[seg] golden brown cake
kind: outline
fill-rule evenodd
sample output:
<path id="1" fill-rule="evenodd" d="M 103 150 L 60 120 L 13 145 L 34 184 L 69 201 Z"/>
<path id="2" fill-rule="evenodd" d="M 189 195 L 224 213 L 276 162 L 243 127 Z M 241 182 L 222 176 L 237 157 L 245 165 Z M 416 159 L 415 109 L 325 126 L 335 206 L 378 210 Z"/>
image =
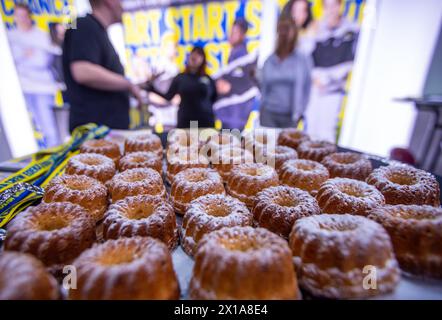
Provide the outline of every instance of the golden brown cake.
<path id="1" fill-rule="evenodd" d="M 99 181 L 84 175 L 63 175 L 55 178 L 51 181 L 45 189 L 43 200 L 43 202 L 49 203 L 54 202 L 69 202 L 80 205 L 87 210 L 94 219 L 96 223 L 101 220 L 107 208 L 108 202 L 108 192 L 106 187 Z"/>
<path id="2" fill-rule="evenodd" d="M 149 133 L 145 133 L 143 134 L 138 134 L 127 138 L 125 142 L 125 155 L 132 152 L 147 151 L 157 153 L 161 158 L 163 154 L 163 149 L 162 144 L 160 139 L 157 135 Z"/>
<path id="3" fill-rule="evenodd" d="M 179 151 L 176 153 L 167 153 L 167 167 L 166 180 L 169 184 L 173 184 L 173 179 L 176 174 L 186 169 L 191 168 L 209 168 L 209 162 L 208 158 L 201 154 L 197 148 L 189 147 L 191 148 L 179 148 Z"/>
<path id="4" fill-rule="evenodd" d="M 149 236 L 160 240 L 166 244 L 170 250 L 175 248 L 178 243 L 178 233 L 174 211 L 170 204 L 163 198 L 157 196 L 145 195 L 128 197 L 111 205 L 105 216 L 103 223 L 103 235 L 104 239 L 116 239 L 122 237 Z"/>
<path id="5" fill-rule="evenodd" d="M 265 189 L 257 194 L 253 210 L 254 221 L 257 226 L 265 228 L 287 239 L 295 221 L 303 217 L 321 213 L 317 200 L 307 192 L 300 189 L 287 186 L 278 186 Z"/>
<path id="6" fill-rule="evenodd" d="M 211 162 L 213 168 L 217 170 L 225 182 L 227 181 L 231 171 L 234 166 L 245 163 L 253 163 L 254 158 L 252 154 L 246 150 L 240 147 L 234 147 L 230 148 L 224 148 L 216 152 L 212 153 L 210 158 Z"/>
<path id="7" fill-rule="evenodd" d="M 279 185 L 278 175 L 272 167 L 263 164 L 255 163 L 250 164 L 242 164 L 234 167 L 232 170 L 227 182 L 226 189 L 227 193 L 245 203 L 250 208 L 252 208 L 257 193 L 266 188 Z"/>
<path id="8" fill-rule="evenodd" d="M 401 268 L 406 271 L 415 274 L 438 278 L 442 278 L 442 209 L 426 205 L 422 206 L 412 205 L 398 205 L 394 206 L 388 205 L 373 210 L 368 217 L 380 223 L 388 232 L 392 241 L 396 257 Z"/>
<path id="9" fill-rule="evenodd" d="M 279 172 L 282 166 L 285 161 L 298 158 L 297 153 L 294 149 L 286 146 L 282 146 L 278 145 L 273 150 L 269 148 L 264 152 L 256 157 L 256 162 L 263 163 L 275 168 L 276 171 Z"/>
<path id="10" fill-rule="evenodd" d="M 183 215 L 187 209 L 191 201 L 201 196 L 208 194 L 224 194 L 225 191 L 221 176 L 213 169 L 203 168 L 189 168 L 178 173 L 175 177 L 171 186 L 170 195 L 174 208 L 176 212 Z"/>
<path id="11" fill-rule="evenodd" d="M 440 207 L 440 190 L 438 182 L 432 174 L 406 165 L 392 165 L 380 167 L 374 170 L 367 178 L 368 183 L 375 186 L 384 195 L 387 204 L 405 204 L 428 205 Z"/>
<path id="12" fill-rule="evenodd" d="M 159 173 L 153 169 L 147 168 L 137 168 L 133 169 L 129 169 L 114 176 L 110 182 L 109 180 L 108 187 L 112 203 L 129 196 L 133 196 L 145 194 L 163 197 L 166 197 L 166 191 L 161 177 Z"/>
<path id="13" fill-rule="evenodd" d="M 31 255 L 11 251 L 7 251 L 0 254 L 0 300 L 55 300 L 59 298 L 59 291 L 57 282 L 53 276 L 47 272 L 43 263 Z"/>
<path id="14" fill-rule="evenodd" d="M 324 158 L 321 163 L 328 169 L 331 178 L 338 177 L 348 178 L 353 179 L 365 181 L 367 177 L 372 171 L 372 166 L 370 161 L 365 155 L 352 152 L 339 152 L 328 155 Z"/>
<path id="15" fill-rule="evenodd" d="M 316 196 L 316 198 L 323 213 L 338 214 L 342 214 L 346 213 L 366 216 L 372 209 L 385 204 L 385 200 L 382 194 L 375 188 L 362 181 L 345 178 L 334 178 L 325 182 L 320 188 Z"/>
<path id="16" fill-rule="evenodd" d="M 279 135 L 277 142 L 280 145 L 287 146 L 294 149 L 297 149 L 300 144 L 301 143 L 305 141 L 310 140 L 309 136 L 305 133 L 301 131 L 297 130 L 293 128 L 288 128 L 290 129 L 283 129 Z"/>
<path id="17" fill-rule="evenodd" d="M 52 203 L 42 203 L 35 207 L 31 207 L 16 217 L 9 226 L 4 245 L 5 250 L 16 251 L 32 254 L 40 260 L 48 267 L 53 267 L 54 271 L 59 267 L 70 263 L 84 250 L 90 247 L 96 239 L 95 230 L 95 222 L 91 215 L 81 206 L 67 202 L 56 202 Z"/>
<path id="18" fill-rule="evenodd" d="M 284 162 L 279 171 L 279 176 L 281 183 L 307 191 L 312 195 L 316 195 L 317 191 L 322 184 L 329 178 L 329 174 L 327 169 L 321 164 L 317 162 L 309 160 L 301 159 L 295 160 L 288 160 Z"/>
<path id="19" fill-rule="evenodd" d="M 98 180 L 104 183 L 109 180 L 115 175 L 116 171 L 116 167 L 114 162 L 109 158 L 100 154 L 89 153 L 85 153 L 76 155 L 70 158 L 66 166 L 65 173 L 69 175 L 85 175 Z"/>
<path id="20" fill-rule="evenodd" d="M 77 272 L 77 289 L 69 290 L 69 298 L 76 300 L 119 300 L 123 299 L 132 300 L 171 299 L 178 299 L 180 294 L 179 285 L 173 268 L 171 255 L 166 245 L 157 239 L 146 237 L 136 237 L 132 238 L 122 238 L 115 240 L 110 240 L 95 246 L 81 254 L 74 262 Z"/>
<path id="21" fill-rule="evenodd" d="M 400 273 L 389 236 L 382 226 L 364 217 L 345 214 L 340 215 L 330 214 L 323 214 L 303 218 L 296 221 L 292 230 L 289 243 L 293 253 L 293 259 L 301 288 L 318 297 L 338 299 L 363 298 L 386 293 L 394 290 L 400 278 Z M 376 276 L 376 285 L 373 289 L 373 278 L 370 282 L 370 275 Z"/>
<path id="22" fill-rule="evenodd" d="M 189 295 L 191 299 L 203 299 L 207 300 L 220 299 L 254 300 L 263 299 L 301 299 L 291 258 L 291 253 L 286 241 L 273 233 L 263 228 L 241 227 L 233 227 L 231 228 L 224 228 L 210 233 L 201 240 L 195 255 L 195 263 L 189 289 Z"/>
<path id="23" fill-rule="evenodd" d="M 296 150 L 297 150 L 299 158 L 311 160 L 315 161 L 320 162 L 328 155 L 336 152 L 337 148 L 335 144 L 325 141 L 314 141 L 308 140 L 310 141 L 305 141 L 300 144 Z"/>
<path id="24" fill-rule="evenodd" d="M 182 246 L 185 252 L 192 256 L 194 255 L 198 243 L 202 238 L 206 234 L 224 227 L 243 226 L 251 226 L 253 221 L 253 216 L 245 205 L 238 200 L 232 197 L 219 194 L 210 194 L 201 197 L 193 201 L 190 205 L 184 216 L 181 232 L 181 240 Z"/>
<path id="25" fill-rule="evenodd" d="M 120 148 L 118 144 L 114 142 L 102 139 L 95 139 L 93 140 L 89 140 L 83 143 L 80 148 L 80 153 L 92 153 L 101 154 L 108 157 L 112 159 L 117 166 L 118 162 L 121 156 Z"/>
<path id="26" fill-rule="evenodd" d="M 134 152 L 125 155 L 120 159 L 119 164 L 119 171 L 121 172 L 129 169 L 140 168 L 150 168 L 156 170 L 162 176 L 162 159 L 157 153 L 153 152 Z"/>

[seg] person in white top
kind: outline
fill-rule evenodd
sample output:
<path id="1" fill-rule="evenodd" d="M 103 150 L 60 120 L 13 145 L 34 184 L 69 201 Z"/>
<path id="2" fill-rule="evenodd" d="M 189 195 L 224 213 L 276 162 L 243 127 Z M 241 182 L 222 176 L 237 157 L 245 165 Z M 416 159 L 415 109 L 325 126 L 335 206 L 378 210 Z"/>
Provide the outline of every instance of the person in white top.
<path id="1" fill-rule="evenodd" d="M 316 139 L 326 140 L 332 142 L 336 142 L 338 135 L 338 125 L 343 99 L 346 93 L 346 85 L 347 79 L 353 65 L 359 29 L 356 23 L 348 21 L 341 13 L 342 0 L 323 0 L 324 17 L 317 24 L 315 32 L 315 45 L 312 55 L 314 63 L 314 67 L 312 73 L 312 78 L 313 84 L 309 104 L 306 111 L 306 130 L 309 135 Z"/>
<path id="2" fill-rule="evenodd" d="M 12 53 L 28 109 L 32 116 L 36 129 L 42 133 L 44 137 L 46 148 L 60 144 L 54 114 L 51 107 L 54 103 L 54 96 L 57 89 L 57 84 L 50 69 L 50 65 L 54 55 L 60 54 L 60 49 L 55 46 L 51 43 L 49 35 L 33 25 L 30 8 L 26 5 L 20 3 L 15 5 L 14 14 L 15 28 L 7 32 Z"/>

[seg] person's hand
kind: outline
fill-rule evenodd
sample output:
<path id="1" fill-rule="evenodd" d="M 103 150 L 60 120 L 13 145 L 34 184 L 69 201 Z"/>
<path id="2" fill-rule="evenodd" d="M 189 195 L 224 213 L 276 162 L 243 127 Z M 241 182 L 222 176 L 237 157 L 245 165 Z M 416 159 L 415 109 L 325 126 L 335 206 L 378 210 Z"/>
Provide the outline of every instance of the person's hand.
<path id="1" fill-rule="evenodd" d="M 216 86 L 218 94 L 224 95 L 230 92 L 231 88 L 231 83 L 223 79 L 218 79 L 216 82 Z"/>
<path id="2" fill-rule="evenodd" d="M 148 92 L 153 91 L 153 85 L 152 81 L 148 80 L 150 81 L 147 81 L 139 85 L 143 90 L 148 91 Z"/>

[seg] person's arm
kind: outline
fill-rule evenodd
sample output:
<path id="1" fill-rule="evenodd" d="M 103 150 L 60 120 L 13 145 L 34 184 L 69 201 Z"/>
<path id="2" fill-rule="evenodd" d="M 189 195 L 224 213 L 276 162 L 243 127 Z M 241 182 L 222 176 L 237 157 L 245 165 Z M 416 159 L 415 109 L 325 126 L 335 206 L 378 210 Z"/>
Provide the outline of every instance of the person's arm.
<path id="1" fill-rule="evenodd" d="M 159 91 L 155 88 L 153 84 L 150 84 L 150 86 L 148 89 L 148 91 L 150 91 L 160 96 L 168 101 L 171 101 L 178 93 L 178 89 L 179 79 L 180 75 L 177 75 L 172 81 L 172 82 L 167 92 L 163 93 Z"/>
<path id="2" fill-rule="evenodd" d="M 130 90 L 131 85 L 130 81 L 123 76 L 117 73 L 111 71 L 99 65 L 92 63 L 88 61 L 75 61 L 70 64 L 71 72 L 74 80 L 80 84 L 96 89 L 110 91 L 123 91 Z"/>
<path id="3" fill-rule="evenodd" d="M 117 73 L 111 71 L 99 65 L 86 61 L 73 61 L 70 65 L 72 75 L 75 81 L 82 85 L 96 89 L 108 91 L 128 91 L 141 103 L 142 99 L 141 95 L 141 91 L 138 86 L 133 84 L 123 76 Z"/>
<path id="4" fill-rule="evenodd" d="M 142 97 L 140 88 L 132 83 L 122 75 L 113 71 L 107 69 L 101 66 L 101 57 L 104 49 L 97 40 L 97 35 L 84 25 L 78 25 L 77 29 L 68 30 L 65 39 L 63 50 L 63 55 L 67 55 L 70 62 L 69 67 L 74 81 L 82 85 L 99 90 L 112 91 L 126 91 L 130 93 L 141 103 Z"/>

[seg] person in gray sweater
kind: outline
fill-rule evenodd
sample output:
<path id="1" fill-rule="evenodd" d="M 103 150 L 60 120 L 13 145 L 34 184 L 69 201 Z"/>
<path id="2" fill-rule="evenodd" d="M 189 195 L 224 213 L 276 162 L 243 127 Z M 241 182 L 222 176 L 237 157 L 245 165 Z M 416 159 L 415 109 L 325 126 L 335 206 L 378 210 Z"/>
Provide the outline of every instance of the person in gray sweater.
<path id="1" fill-rule="evenodd" d="M 297 36 L 297 28 L 291 17 L 281 17 L 278 22 L 276 50 L 265 62 L 262 69 L 260 78 L 261 91 L 260 122 L 261 126 L 279 128 L 296 127 L 303 116 L 307 106 L 310 94 L 311 82 L 311 73 L 312 65 L 311 58 L 296 48 Z"/>

